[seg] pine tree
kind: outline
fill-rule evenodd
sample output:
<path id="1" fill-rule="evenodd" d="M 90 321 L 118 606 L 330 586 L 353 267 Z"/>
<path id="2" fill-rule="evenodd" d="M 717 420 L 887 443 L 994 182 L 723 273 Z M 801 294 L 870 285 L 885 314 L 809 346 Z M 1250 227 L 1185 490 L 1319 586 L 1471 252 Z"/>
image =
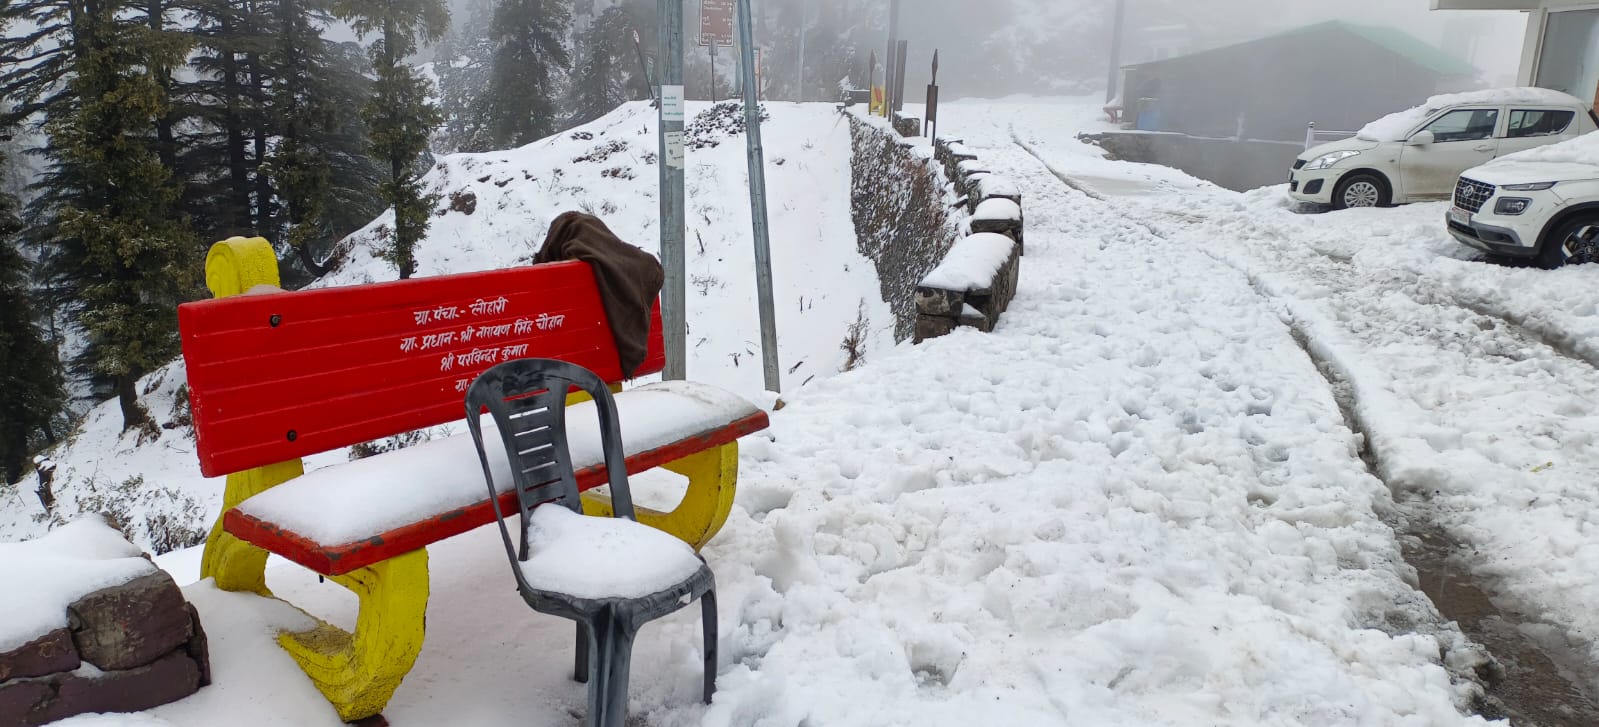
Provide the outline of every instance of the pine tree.
<path id="1" fill-rule="evenodd" d="M 565 43 L 572 22 L 567 0 L 498 0 L 491 35 L 495 48 L 488 92 L 485 98 L 488 135 L 495 148 L 519 147 L 554 133 L 558 117 L 556 84 L 559 74 L 567 70 L 570 62 Z"/>
<path id="2" fill-rule="evenodd" d="M 319 257 L 340 238 L 367 222 L 382 209 L 376 193 L 381 182 L 381 170 L 366 152 L 366 127 L 358 115 L 346 113 L 371 92 L 371 84 L 360 71 L 364 61 L 354 44 L 330 44 L 322 38 L 321 24 L 327 17 L 327 6 L 319 0 L 275 0 L 273 37 L 262 59 L 273 80 L 267 115 L 278 141 L 261 173 L 269 177 L 282 209 L 281 234 L 273 238 L 286 243 L 305 272 L 319 277 L 328 271 Z"/>
<path id="3" fill-rule="evenodd" d="M 189 62 L 196 78 L 187 85 L 188 123 L 182 127 L 178 163 L 181 175 L 191 182 L 183 206 L 190 213 L 202 240 L 211 241 L 228 237 L 267 235 L 259 227 L 256 177 L 262 160 L 253 157 L 253 139 L 265 120 L 266 99 L 255 92 L 247 69 L 250 58 L 258 58 L 270 40 L 269 16 L 257 11 L 255 4 L 238 0 L 192 0 L 191 20 L 198 47 Z"/>
<path id="4" fill-rule="evenodd" d="M 579 44 L 581 54 L 570 90 L 568 104 L 573 125 L 583 124 L 603 116 L 631 98 L 627 68 L 635 52 L 632 45 L 632 23 L 624 8 L 616 6 L 603 12 L 581 36 Z"/>
<path id="5" fill-rule="evenodd" d="M 50 437 L 50 421 L 64 398 L 56 354 L 37 325 L 34 308 L 28 285 L 28 264 L 15 245 L 22 225 L 16 215 L 15 199 L 0 189 L 0 474 L 6 482 L 16 482 L 22 474 L 31 443 L 41 435 Z M 4 149 L 0 149 L 0 172 L 5 169 Z"/>
<path id="6" fill-rule="evenodd" d="M 187 43 L 175 34 L 127 19 L 127 6 L 94 3 L 75 7 L 71 27 L 72 54 L 65 102 L 47 107 L 45 128 L 52 162 L 46 181 L 47 191 L 35 201 L 47 224 L 53 263 L 47 272 L 65 284 L 90 343 L 74 366 L 110 380 L 119 399 L 125 429 L 148 424 L 148 415 L 138 401 L 135 384 L 142 375 L 167 362 L 177 353 L 176 306 L 196 293 L 198 243 L 176 207 L 181 193 L 170 168 L 162 163 L 157 121 L 171 113 L 161 72 L 183 61 Z"/>
<path id="7" fill-rule="evenodd" d="M 437 49 L 435 71 L 439 81 L 440 107 L 444 120 L 436 145 L 444 153 L 491 151 L 492 147 L 488 137 L 484 107 L 487 96 L 494 48 L 490 35 L 493 18 L 492 0 L 476 0 L 465 8 L 465 21 L 455 25 Z"/>
<path id="8" fill-rule="evenodd" d="M 424 194 L 420 173 L 431 132 L 443 121 L 437 107 L 429 101 L 430 83 L 403 61 L 421 41 L 438 41 L 448 25 L 448 11 L 440 0 L 337 0 L 334 11 L 362 37 L 375 32 L 382 34 L 369 51 L 376 77 L 372 96 L 361 112 L 367 126 L 372 152 L 389 168 L 378 195 L 395 210 L 395 230 L 386 257 L 397 267 L 400 279 L 409 279 L 416 272 L 415 247 L 427 231 L 436 196 Z"/>

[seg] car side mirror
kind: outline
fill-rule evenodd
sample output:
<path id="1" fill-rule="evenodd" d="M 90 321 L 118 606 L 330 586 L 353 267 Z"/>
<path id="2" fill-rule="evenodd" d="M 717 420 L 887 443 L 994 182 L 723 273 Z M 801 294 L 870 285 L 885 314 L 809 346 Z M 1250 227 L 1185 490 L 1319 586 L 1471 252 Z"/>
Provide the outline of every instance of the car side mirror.
<path id="1" fill-rule="evenodd" d="M 1407 143 L 1410 146 L 1425 146 L 1433 144 L 1437 141 L 1433 132 L 1424 130 L 1411 137 Z"/>

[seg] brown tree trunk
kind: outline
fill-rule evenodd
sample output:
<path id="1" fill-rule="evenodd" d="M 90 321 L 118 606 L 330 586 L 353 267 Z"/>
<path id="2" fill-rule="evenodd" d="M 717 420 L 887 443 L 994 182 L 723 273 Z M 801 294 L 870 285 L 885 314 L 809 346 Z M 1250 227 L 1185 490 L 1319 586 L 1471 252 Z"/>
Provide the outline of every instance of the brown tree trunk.
<path id="1" fill-rule="evenodd" d="M 239 106 L 243 93 L 239 81 L 239 70 L 236 56 L 230 51 L 222 51 L 221 56 L 223 71 L 223 91 L 226 107 L 224 122 L 227 138 L 230 202 L 233 207 L 231 223 L 243 231 L 252 228 L 252 220 L 250 212 L 250 185 L 246 159 L 244 123 Z M 232 35 L 231 22 L 225 15 L 218 20 L 223 35 Z"/>
<path id="2" fill-rule="evenodd" d="M 150 420 L 148 413 L 140 403 L 137 397 L 136 385 L 138 377 L 136 373 L 131 372 L 119 375 L 114 379 L 124 423 L 123 432 L 148 424 Z"/>

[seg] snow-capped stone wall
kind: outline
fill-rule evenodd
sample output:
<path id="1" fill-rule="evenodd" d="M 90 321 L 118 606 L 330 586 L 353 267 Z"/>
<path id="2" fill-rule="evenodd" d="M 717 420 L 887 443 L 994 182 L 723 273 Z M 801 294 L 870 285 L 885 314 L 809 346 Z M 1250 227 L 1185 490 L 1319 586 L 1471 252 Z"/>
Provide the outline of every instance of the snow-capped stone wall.
<path id="1" fill-rule="evenodd" d="M 938 266 L 918 283 L 915 294 L 918 315 L 914 334 L 915 342 L 946 335 L 962 325 L 990 332 L 1015 296 L 1024 247 L 1022 197 L 1019 187 L 1011 179 L 991 173 L 986 165 L 958 139 L 939 138 L 935 145 L 935 159 L 941 164 L 972 215 L 964 225 L 969 236 L 958 241 Z"/>
<path id="2" fill-rule="evenodd" d="M 0 725 L 40 725 L 79 714 L 140 711 L 181 699 L 211 682 L 207 641 L 197 613 L 168 573 L 157 568 L 103 520 L 88 517 L 57 529 L 37 540 L 0 547 L 0 610 L 12 615 L 0 628 Z M 25 602 L 7 604 L 7 595 Z"/>

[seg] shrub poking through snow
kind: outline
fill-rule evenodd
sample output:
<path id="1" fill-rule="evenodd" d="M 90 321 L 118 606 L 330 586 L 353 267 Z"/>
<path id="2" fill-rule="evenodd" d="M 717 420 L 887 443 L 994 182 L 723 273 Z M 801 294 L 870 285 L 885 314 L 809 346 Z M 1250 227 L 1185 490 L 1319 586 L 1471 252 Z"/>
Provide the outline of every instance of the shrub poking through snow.
<path id="1" fill-rule="evenodd" d="M 746 118 L 744 106 L 741 102 L 730 101 L 717 104 L 710 109 L 696 116 L 685 129 L 685 143 L 688 148 L 695 149 L 714 148 L 720 145 L 725 138 L 741 135 L 746 131 Z M 762 122 L 768 121 L 771 116 L 763 105 L 760 109 L 760 118 Z"/>

